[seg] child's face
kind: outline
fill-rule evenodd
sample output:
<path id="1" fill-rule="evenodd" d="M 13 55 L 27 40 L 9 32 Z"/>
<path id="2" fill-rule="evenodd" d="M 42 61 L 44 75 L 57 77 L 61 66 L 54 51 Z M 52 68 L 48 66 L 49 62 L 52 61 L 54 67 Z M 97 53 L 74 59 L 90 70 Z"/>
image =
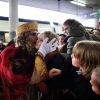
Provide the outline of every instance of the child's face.
<path id="1" fill-rule="evenodd" d="M 72 54 L 71 56 L 72 60 L 72 65 L 76 67 L 80 68 L 80 64 L 78 59 L 76 58 L 75 57 L 73 53 Z"/>
<path id="2" fill-rule="evenodd" d="M 93 34 L 100 36 L 100 32 L 97 30 L 93 30 Z"/>
<path id="3" fill-rule="evenodd" d="M 64 38 L 66 37 L 62 36 L 59 36 L 59 45 L 61 45 L 66 44 L 64 42 Z"/>
<path id="4" fill-rule="evenodd" d="M 42 43 L 45 38 L 45 36 L 46 35 L 42 34 L 38 37 L 38 39 L 35 46 L 36 49 L 39 49 Z"/>
<path id="5" fill-rule="evenodd" d="M 97 94 L 100 95 L 100 93 L 97 82 L 95 78 L 95 73 L 93 72 L 91 76 L 91 78 L 90 82 L 92 86 L 92 90 Z"/>

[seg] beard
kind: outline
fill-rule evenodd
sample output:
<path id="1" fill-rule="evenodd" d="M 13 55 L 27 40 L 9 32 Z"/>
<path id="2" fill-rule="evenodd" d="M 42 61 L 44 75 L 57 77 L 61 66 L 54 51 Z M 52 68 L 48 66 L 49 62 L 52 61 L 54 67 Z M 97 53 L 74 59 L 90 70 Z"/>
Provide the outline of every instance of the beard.
<path id="1" fill-rule="evenodd" d="M 26 48 L 29 53 L 30 54 L 35 55 L 33 54 L 37 52 L 36 51 L 35 46 L 36 42 L 30 42 L 29 40 L 26 44 Z"/>

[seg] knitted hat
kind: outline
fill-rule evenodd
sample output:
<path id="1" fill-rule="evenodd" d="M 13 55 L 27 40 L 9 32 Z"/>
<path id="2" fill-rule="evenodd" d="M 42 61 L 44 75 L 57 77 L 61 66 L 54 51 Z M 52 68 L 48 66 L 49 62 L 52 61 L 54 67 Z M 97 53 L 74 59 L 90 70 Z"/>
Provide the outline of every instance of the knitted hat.
<path id="1" fill-rule="evenodd" d="M 21 25 L 16 28 L 16 35 L 20 35 L 26 32 L 31 31 L 37 31 L 38 29 L 38 24 L 35 20 L 34 22 L 29 22 Z"/>

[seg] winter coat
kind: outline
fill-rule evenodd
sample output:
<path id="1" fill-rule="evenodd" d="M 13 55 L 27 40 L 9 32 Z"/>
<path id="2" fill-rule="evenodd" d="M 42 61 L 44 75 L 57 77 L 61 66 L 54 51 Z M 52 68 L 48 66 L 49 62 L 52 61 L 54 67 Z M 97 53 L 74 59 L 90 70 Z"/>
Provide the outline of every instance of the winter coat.
<path id="1" fill-rule="evenodd" d="M 94 40 L 94 41 L 99 41 L 100 42 L 100 37 L 93 34 L 91 34 L 85 30 L 85 27 L 82 24 L 76 21 L 74 21 L 70 27 L 70 29 L 68 34 L 68 36 L 67 36 L 68 38 L 67 37 L 66 44 L 68 45 L 66 46 L 66 52 L 68 55 L 71 55 L 73 47 L 75 45 L 75 43 L 82 40 Z M 65 48 L 64 49 L 65 49 Z M 63 51 L 63 50 L 62 50 Z M 64 53 L 64 52 L 63 53 Z"/>

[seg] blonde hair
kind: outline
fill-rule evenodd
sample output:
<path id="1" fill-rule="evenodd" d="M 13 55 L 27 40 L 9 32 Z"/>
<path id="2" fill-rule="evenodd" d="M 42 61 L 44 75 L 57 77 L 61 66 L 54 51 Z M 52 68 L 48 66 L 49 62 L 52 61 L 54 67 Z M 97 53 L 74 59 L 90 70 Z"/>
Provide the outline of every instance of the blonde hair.
<path id="1" fill-rule="evenodd" d="M 52 40 L 54 38 L 56 38 L 55 42 L 56 41 L 58 41 L 58 36 L 56 35 L 57 34 L 50 31 L 45 31 L 41 34 L 44 34 L 46 38 L 47 36 L 49 38 L 48 42 Z"/>
<path id="2" fill-rule="evenodd" d="M 80 41 L 76 43 L 73 49 L 73 54 L 75 57 L 76 58 L 79 60 L 80 65 L 82 69 L 82 74 L 86 76 L 86 77 L 90 77 L 91 73 L 91 71 L 99 65 L 100 65 L 100 43 L 95 41 L 91 41 L 85 40 L 84 41 Z"/>
<path id="3" fill-rule="evenodd" d="M 24 33 L 20 35 L 15 37 L 14 39 L 15 43 L 15 47 L 21 47 L 23 49 L 27 49 L 27 50 L 29 53 L 30 54 L 34 55 L 35 51 L 35 48 L 33 44 L 28 40 L 29 34 L 29 32 L 25 32 L 27 33 Z"/>

